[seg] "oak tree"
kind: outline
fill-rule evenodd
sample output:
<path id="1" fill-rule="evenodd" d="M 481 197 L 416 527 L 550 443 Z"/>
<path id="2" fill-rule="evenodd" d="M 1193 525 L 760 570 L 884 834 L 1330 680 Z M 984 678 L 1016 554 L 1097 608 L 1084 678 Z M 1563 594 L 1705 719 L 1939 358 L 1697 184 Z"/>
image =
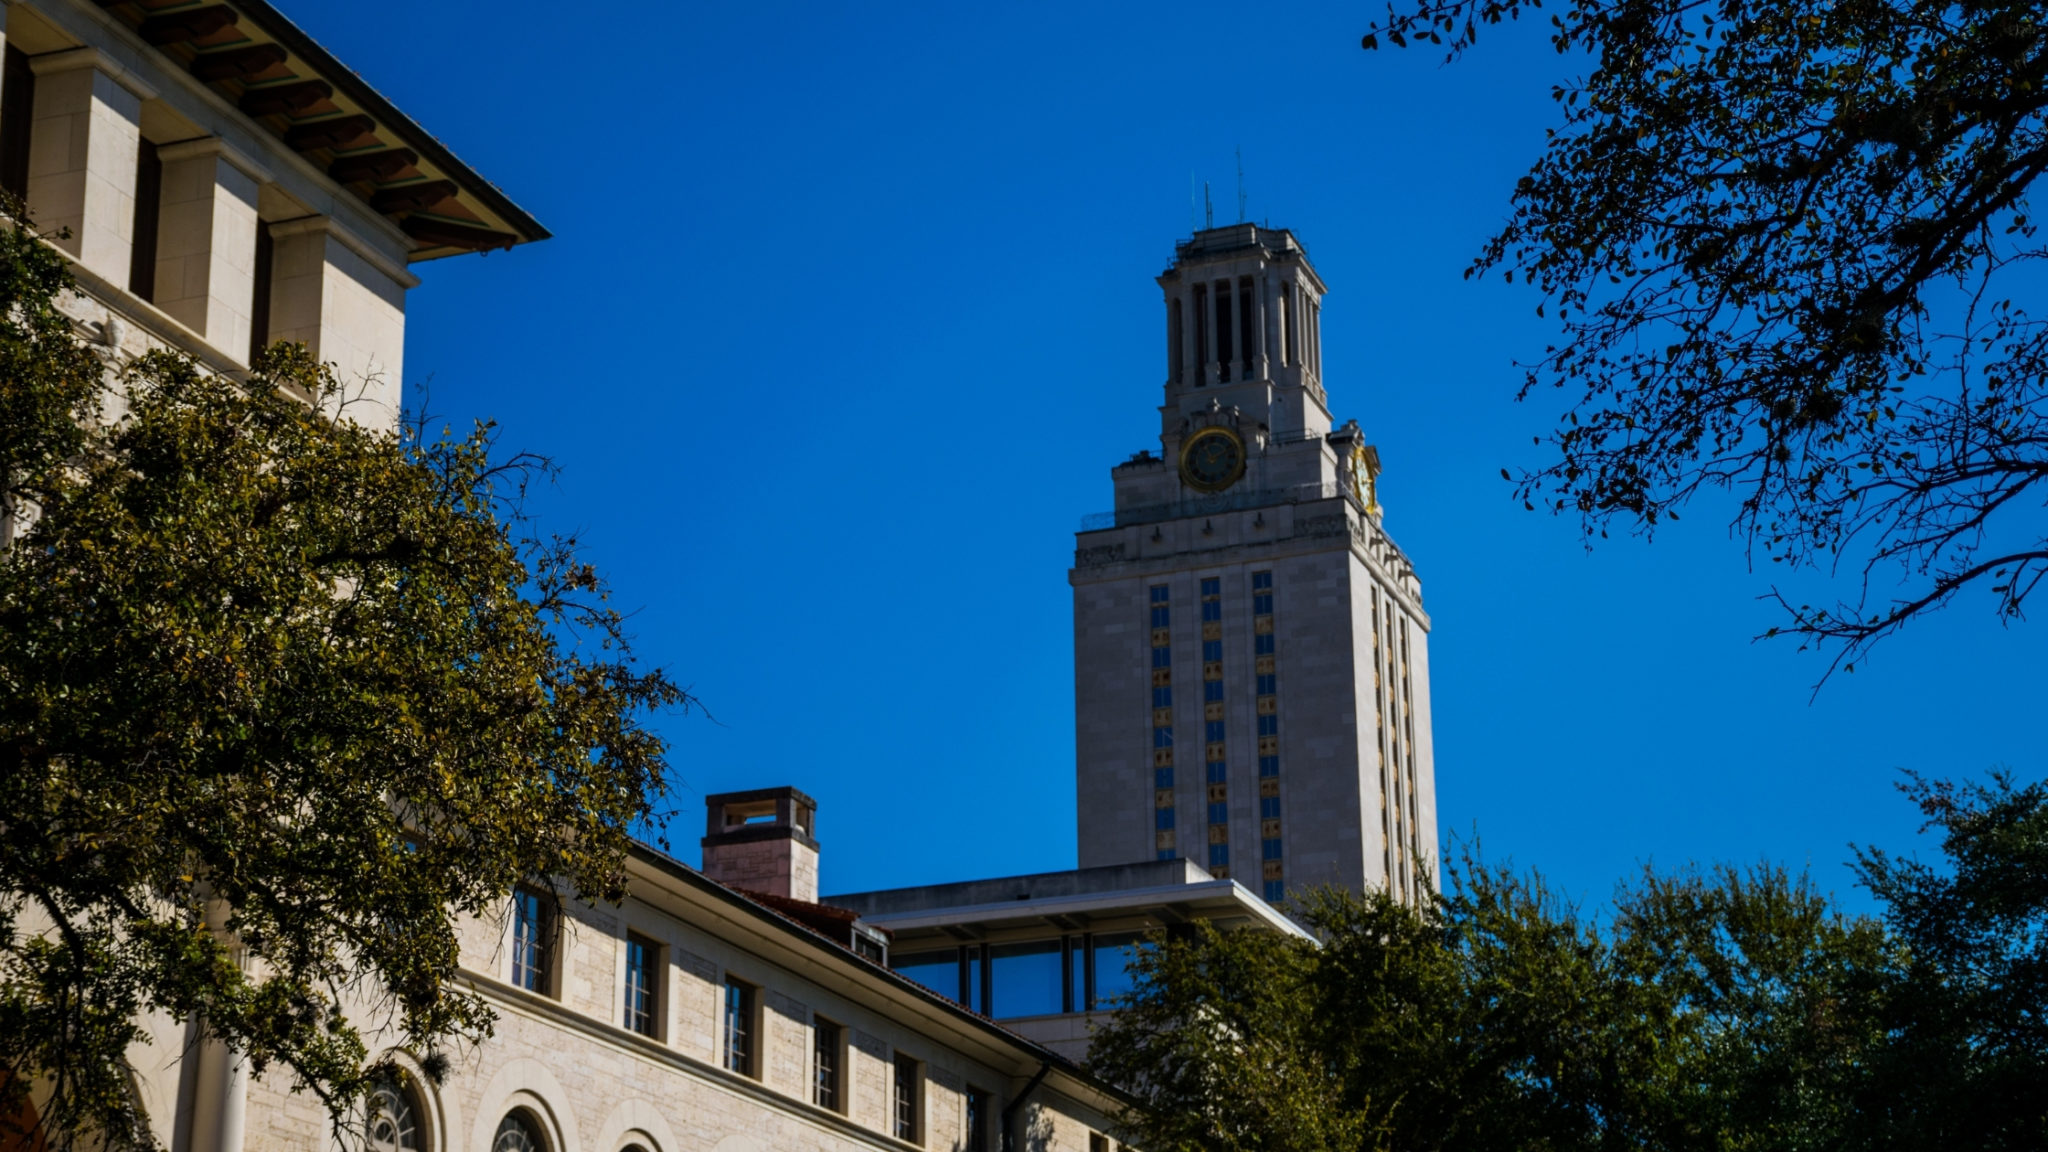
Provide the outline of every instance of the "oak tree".
<path id="1" fill-rule="evenodd" d="M 396 1041 L 425 1056 L 491 1027 L 485 1003 L 455 982 L 459 918 L 490 913 L 517 881 L 554 882 L 596 900 L 620 897 L 628 838 L 663 792 L 664 750 L 649 713 L 692 702 L 666 675 L 636 664 L 603 582 L 569 540 L 539 537 L 519 511 L 519 495 L 540 461 L 496 458 L 488 425 L 457 436 L 359 425 L 334 379 L 295 347 L 277 346 L 239 383 L 162 352 L 121 363 L 80 338 L 58 304 L 69 286 L 63 259 L 37 235 L 17 226 L 0 232 L 0 463 L 8 536 L 0 555 L 0 1071 L 0 1116 L 22 1117 L 31 1091 L 43 1138 L 59 1149 L 87 1137 L 126 1147 L 151 1143 L 126 1072 L 150 1014 L 193 1022 L 248 1061 L 317 1095 L 340 1125 L 377 1072 L 359 1009 L 368 1004 Z"/>
<path id="2" fill-rule="evenodd" d="M 1514 189 L 1511 215 L 1466 273 L 1519 277 L 1539 290 L 1561 338 L 1524 367 L 1523 399 L 1557 389 L 1568 407 L 1549 440 L 1556 457 L 1513 478 L 1524 503 L 1579 517 L 1584 533 L 1653 529 L 1707 489 L 1735 494 L 1735 530 L 1771 562 L 1849 572 L 1858 590 L 1817 606 L 1778 594 L 1786 632 L 1825 646 L 1848 668 L 1879 639 L 1970 589 L 1987 593 L 1998 616 L 2016 620 L 2048 571 L 2048 326 L 2029 309 L 2045 255 L 2027 197 L 2048 167 L 2048 25 L 2038 4 L 1850 0 L 1426 0 L 1388 9 L 1363 46 L 1430 44 L 1460 57 L 1489 25 L 1544 14 L 1555 51 L 1584 73 L 1553 88 L 1558 119 L 1539 158 Z"/>

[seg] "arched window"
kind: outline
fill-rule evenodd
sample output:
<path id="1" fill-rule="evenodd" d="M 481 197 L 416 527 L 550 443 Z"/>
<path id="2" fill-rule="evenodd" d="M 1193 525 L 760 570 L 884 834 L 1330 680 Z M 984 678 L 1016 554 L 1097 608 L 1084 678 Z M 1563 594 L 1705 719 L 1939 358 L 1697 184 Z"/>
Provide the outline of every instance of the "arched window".
<path id="1" fill-rule="evenodd" d="M 548 1152 L 547 1144 L 531 1114 L 522 1109 L 516 1109 L 506 1115 L 498 1127 L 492 1146 L 492 1152 Z"/>
<path id="2" fill-rule="evenodd" d="M 379 1082 L 369 1095 L 367 1110 L 366 1144 L 370 1152 L 427 1152 L 421 1125 L 422 1112 L 412 1092 L 396 1078 L 388 1078 Z"/>

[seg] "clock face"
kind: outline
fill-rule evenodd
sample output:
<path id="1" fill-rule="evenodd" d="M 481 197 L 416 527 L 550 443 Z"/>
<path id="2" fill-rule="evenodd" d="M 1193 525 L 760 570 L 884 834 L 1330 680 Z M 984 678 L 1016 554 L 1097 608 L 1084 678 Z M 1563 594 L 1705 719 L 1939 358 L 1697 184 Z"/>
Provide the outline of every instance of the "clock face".
<path id="1" fill-rule="evenodd" d="M 1246 460 L 1243 443 L 1235 433 L 1225 428 L 1208 428 L 1200 431 L 1186 441 L 1181 452 L 1181 470 L 1183 479 L 1189 486 L 1205 492 L 1218 492 L 1236 482 L 1244 473 Z"/>

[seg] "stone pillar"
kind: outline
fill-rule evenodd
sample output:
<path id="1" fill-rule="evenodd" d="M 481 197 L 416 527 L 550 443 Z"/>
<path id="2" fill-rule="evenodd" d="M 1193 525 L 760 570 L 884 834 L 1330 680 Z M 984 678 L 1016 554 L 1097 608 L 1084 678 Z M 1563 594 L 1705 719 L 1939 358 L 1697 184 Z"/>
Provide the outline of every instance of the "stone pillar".
<path id="1" fill-rule="evenodd" d="M 162 146 L 157 153 L 163 164 L 154 303 L 236 362 L 246 363 L 251 346 L 258 217 L 258 191 L 269 175 L 216 138 L 204 138 Z"/>
<path id="2" fill-rule="evenodd" d="M 398 258 L 382 253 L 338 228 L 330 218 L 314 216 L 268 224 L 273 243 L 269 341 L 302 342 L 317 361 L 330 364 L 347 393 L 345 414 L 366 426 L 395 427 L 401 411 L 405 291 L 419 283 Z"/>
<path id="3" fill-rule="evenodd" d="M 141 103 L 155 94 L 97 50 L 87 47 L 30 58 L 37 78 L 29 163 L 28 205 L 37 225 L 47 232 L 68 229 L 71 235 L 54 242 L 91 271 L 117 284 L 127 284 L 130 266 Z"/>
<path id="4" fill-rule="evenodd" d="M 1269 270 L 1261 276 L 1263 320 L 1265 335 L 1264 357 L 1262 361 L 1262 374 L 1269 380 L 1274 379 L 1277 368 L 1281 366 L 1279 353 L 1281 348 L 1280 319 L 1278 302 L 1279 278 Z"/>
<path id="5" fill-rule="evenodd" d="M 194 1021 L 196 1067 L 192 1085 L 189 1152 L 242 1152 L 246 1122 L 248 1071 L 245 1059 L 207 1031 L 203 1017 Z M 227 945 L 238 967 L 243 964 L 243 948 L 226 930 L 229 908 L 222 900 L 207 900 L 207 925 Z"/>
<path id="6" fill-rule="evenodd" d="M 1269 305 L 1270 277 L 1263 270 L 1254 278 L 1254 330 L 1257 334 L 1256 354 L 1253 358 L 1254 379 L 1270 380 L 1270 310 Z"/>

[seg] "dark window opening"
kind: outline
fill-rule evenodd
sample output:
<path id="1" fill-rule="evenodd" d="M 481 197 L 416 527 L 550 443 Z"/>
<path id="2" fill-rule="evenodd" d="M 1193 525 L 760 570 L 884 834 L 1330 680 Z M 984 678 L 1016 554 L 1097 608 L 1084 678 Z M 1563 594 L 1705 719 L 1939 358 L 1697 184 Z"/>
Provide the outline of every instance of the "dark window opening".
<path id="1" fill-rule="evenodd" d="M 992 1152 L 990 1141 L 990 1119 L 993 1109 L 992 1096 L 987 1092 L 970 1087 L 967 1091 L 966 1110 L 967 1152 Z"/>
<path id="2" fill-rule="evenodd" d="M 1216 359 L 1220 372 L 1220 379 L 1229 380 L 1229 365 L 1233 359 L 1232 316 L 1229 281 L 1222 281 L 1217 283 L 1215 293 Z"/>
<path id="3" fill-rule="evenodd" d="M 4 64 L 0 64 L 0 189 L 21 203 L 27 199 L 30 147 L 35 91 L 35 77 L 25 53 L 10 42 L 4 49 Z"/>
<path id="4" fill-rule="evenodd" d="M 1255 302 L 1252 277 L 1241 277 L 1238 286 L 1239 312 L 1239 330 L 1242 335 L 1241 343 L 1242 377 L 1249 380 L 1254 372 L 1256 352 L 1261 342 L 1256 325 Z"/>
<path id="5" fill-rule="evenodd" d="M 893 1112 L 893 1133 L 898 1139 L 913 1143 L 920 1142 L 919 1122 L 920 1070 L 919 1061 L 900 1054 L 895 1059 L 894 1105 Z"/>
<path id="6" fill-rule="evenodd" d="M 659 962 L 660 952 L 659 946 L 641 937 L 629 935 L 627 939 L 627 953 L 625 999 L 625 1026 L 630 1030 L 649 1037 L 657 1036 L 658 1014 L 658 991 L 660 984 Z"/>
<path id="7" fill-rule="evenodd" d="M 841 1111 L 839 1081 L 841 1028 L 833 1023 L 819 1018 L 814 1025 L 813 1068 L 813 1098 L 815 1104 L 832 1111 Z"/>
<path id="8" fill-rule="evenodd" d="M 145 139 L 139 141 L 131 234 L 131 265 L 129 273 L 129 291 L 144 300 L 153 302 L 158 244 L 162 177 L 162 165 L 156 145 Z"/>
<path id="9" fill-rule="evenodd" d="M 1211 354 L 1209 334 L 1208 291 L 1206 285 L 1196 285 L 1193 290 L 1194 344 L 1197 370 L 1200 374 L 1195 383 L 1200 386 L 1207 383 L 1207 367 Z"/>
<path id="10" fill-rule="evenodd" d="M 521 888 L 514 892 L 514 925 L 512 981 L 516 987 L 544 995 L 551 994 L 550 984 L 554 947 L 554 907 L 550 897 L 533 889 Z"/>
<path id="11" fill-rule="evenodd" d="M 1178 297 L 1170 301 L 1169 322 L 1169 378 L 1177 385 L 1184 385 L 1183 375 L 1184 367 L 1182 343 L 1183 337 L 1182 312 L 1182 302 Z"/>
<path id="12" fill-rule="evenodd" d="M 252 367 L 265 349 L 269 346 L 274 247 L 268 224 L 260 220 L 257 224 L 253 290 L 251 308 L 251 323 L 249 361 Z"/>

